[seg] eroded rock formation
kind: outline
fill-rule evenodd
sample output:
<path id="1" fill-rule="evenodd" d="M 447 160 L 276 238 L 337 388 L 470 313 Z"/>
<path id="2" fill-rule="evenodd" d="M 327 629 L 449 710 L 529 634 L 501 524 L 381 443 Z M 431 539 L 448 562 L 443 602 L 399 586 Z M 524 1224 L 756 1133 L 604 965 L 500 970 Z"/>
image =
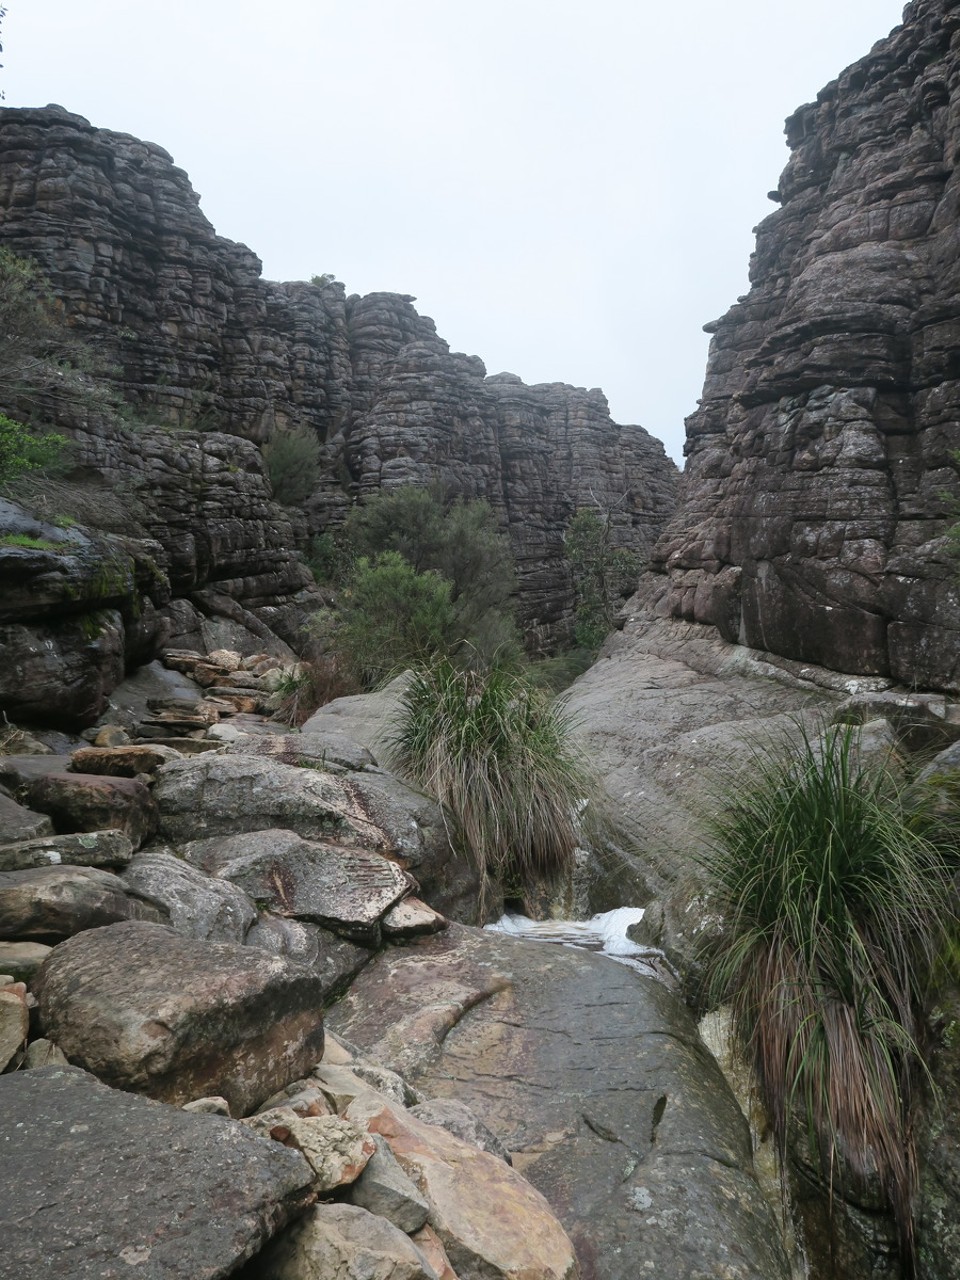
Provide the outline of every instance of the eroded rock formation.
<path id="1" fill-rule="evenodd" d="M 956 469 L 950 454 L 960 446 L 960 262 L 958 148 L 960 144 L 960 9 L 955 0 L 913 0 L 897 29 L 787 120 L 789 162 L 772 197 L 782 206 L 759 226 L 749 293 L 707 329 L 714 334 L 700 407 L 687 424 L 689 458 L 679 512 L 658 544 L 650 593 L 660 614 L 716 625 L 726 639 L 848 672 L 888 674 L 905 683 L 953 690 L 960 687 L 960 589 L 956 564 L 941 536 L 955 519 Z"/>
<path id="2" fill-rule="evenodd" d="M 602 393 L 555 384 L 528 387 L 511 374 L 488 378 L 480 358 L 451 353 L 430 319 L 417 314 L 410 296 L 383 293 L 346 297 L 342 284 L 262 281 L 259 259 L 247 248 L 218 237 L 202 213 L 188 178 L 159 146 L 98 128 L 58 107 L 0 111 L 0 242 L 37 260 L 47 272 L 73 323 L 115 367 L 117 387 L 142 416 L 189 432 L 190 448 L 212 448 L 193 432 L 214 429 L 261 444 L 284 427 L 315 432 L 323 449 L 323 477 L 306 513 L 311 531 L 338 522 L 351 502 L 380 488 L 439 479 L 452 493 L 489 500 L 510 533 L 519 564 L 520 602 L 525 623 L 553 632 L 570 617 L 571 585 L 562 552 L 562 532 L 578 506 L 598 504 L 613 511 L 616 541 L 646 555 L 673 505 L 676 467 L 643 428 L 614 424 Z M 189 562 L 191 528 L 184 529 L 182 501 L 195 495 L 161 481 L 162 497 L 154 504 L 158 521 L 178 530 Z M 90 440 L 91 465 L 123 468 L 139 451 L 135 439 L 127 456 L 113 444 L 110 458 Z M 145 453 L 155 471 L 164 457 L 152 431 Z M 212 579 L 262 573 L 221 565 Z M 248 587 L 234 582 L 227 594 L 244 602 Z M 288 581 L 257 600 L 290 595 Z M 237 510 L 249 505 L 247 489 L 238 485 Z M 237 466 L 250 472 L 246 452 L 237 446 Z M 225 542 L 249 552 L 250 538 Z"/>

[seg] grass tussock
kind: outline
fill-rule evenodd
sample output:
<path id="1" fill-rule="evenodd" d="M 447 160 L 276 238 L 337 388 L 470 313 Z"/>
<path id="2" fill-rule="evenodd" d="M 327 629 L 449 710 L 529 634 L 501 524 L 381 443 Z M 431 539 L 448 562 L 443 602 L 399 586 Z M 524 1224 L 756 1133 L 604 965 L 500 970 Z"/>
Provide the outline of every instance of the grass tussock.
<path id="1" fill-rule="evenodd" d="M 599 804 L 598 785 L 574 741 L 572 720 L 564 708 L 513 670 L 499 667 L 465 670 L 444 657 L 416 673 L 405 693 L 389 745 L 390 764 L 436 798 L 452 818 L 459 838 L 472 853 L 484 877 L 491 877 L 509 890 L 570 875 L 585 816 L 595 819 Z"/>
<path id="2" fill-rule="evenodd" d="M 758 754 L 749 780 L 713 822 L 709 871 L 725 926 L 709 957 L 711 1001 L 731 1001 L 736 1027 L 754 1063 L 782 1156 L 786 1151 L 788 1128 L 799 1120 L 830 1191 L 842 1180 L 879 1181 L 897 1223 L 906 1270 L 912 1273 L 915 1255 L 912 1204 L 917 1181 L 911 1117 L 923 1067 L 924 1013 L 937 958 L 955 922 L 951 878 L 942 855 L 884 773 L 860 764 L 855 730 L 840 726 L 813 740 L 804 733 L 791 752 Z"/>
<path id="3" fill-rule="evenodd" d="M 324 655 L 311 660 L 304 660 L 283 674 L 275 695 L 276 703 L 272 718 L 285 725 L 298 728 L 321 707 L 337 698 L 358 692 L 359 686 L 335 655 Z"/>

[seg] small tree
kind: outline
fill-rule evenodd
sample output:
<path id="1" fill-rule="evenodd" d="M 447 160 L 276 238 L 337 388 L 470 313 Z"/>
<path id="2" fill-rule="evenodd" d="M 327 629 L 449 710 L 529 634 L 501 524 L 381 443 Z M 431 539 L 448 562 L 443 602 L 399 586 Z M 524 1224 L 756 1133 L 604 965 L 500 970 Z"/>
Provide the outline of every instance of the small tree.
<path id="1" fill-rule="evenodd" d="M 388 551 L 374 558 L 361 557 L 341 600 L 338 626 L 334 636 L 335 647 L 364 686 L 371 687 L 410 666 L 451 649 L 457 642 L 456 614 L 450 599 L 450 583 L 434 572 L 419 573 L 398 553 Z"/>
<path id="2" fill-rule="evenodd" d="M 36 432 L 0 413 L 0 490 L 27 473 L 48 470 L 59 462 L 68 442 L 64 436 L 49 432 Z"/>
<path id="3" fill-rule="evenodd" d="M 639 558 L 634 552 L 612 545 L 610 513 L 591 508 L 580 508 L 573 517 L 565 536 L 566 555 L 571 568 L 576 601 L 575 614 L 575 639 L 577 644 L 589 649 L 599 648 L 606 636 L 613 628 L 619 602 L 633 589 L 639 570 Z"/>
<path id="4" fill-rule="evenodd" d="M 314 493 L 318 482 L 320 467 L 320 447 L 316 434 L 311 429 L 279 429 L 263 448 L 263 454 L 275 499 L 284 505 L 295 506 L 302 504 Z"/>

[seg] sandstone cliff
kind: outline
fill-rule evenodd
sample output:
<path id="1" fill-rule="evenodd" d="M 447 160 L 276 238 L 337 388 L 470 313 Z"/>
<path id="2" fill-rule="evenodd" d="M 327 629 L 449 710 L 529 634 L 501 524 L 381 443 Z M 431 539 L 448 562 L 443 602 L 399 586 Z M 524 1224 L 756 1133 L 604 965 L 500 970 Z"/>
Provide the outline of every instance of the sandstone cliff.
<path id="1" fill-rule="evenodd" d="M 701 406 L 687 421 L 687 465 L 679 510 L 658 545 L 647 599 L 661 615 L 716 625 L 726 639 L 848 672 L 889 674 L 901 682 L 951 690 L 960 689 L 960 588 L 957 565 L 941 536 L 956 517 L 957 477 L 951 453 L 960 446 L 960 173 L 960 8 L 955 0 L 916 0 L 905 9 L 904 24 L 787 120 L 789 162 L 772 197 L 782 206 L 758 227 L 750 292 L 715 323 Z"/>
<path id="2" fill-rule="evenodd" d="M 309 532 L 337 523 L 350 503 L 376 489 L 440 478 L 454 493 L 487 499 L 499 513 L 518 557 L 521 613 L 527 626 L 551 637 L 571 616 L 571 585 L 562 552 L 562 532 L 578 505 L 615 508 L 616 540 L 646 556 L 673 506 L 676 468 L 644 429 L 612 423 L 603 393 L 554 384 L 528 387 L 510 374 L 489 378 L 480 359 L 451 353 L 430 319 L 418 315 L 409 296 L 383 293 L 346 297 L 342 284 L 277 283 L 261 280 L 259 259 L 247 248 L 218 237 L 202 213 L 188 178 L 160 147 L 93 126 L 59 107 L 0 111 L 0 242 L 37 260 L 47 272 L 73 323 L 115 367 L 115 385 L 142 416 L 181 429 L 214 429 L 264 444 L 279 427 L 314 431 L 323 445 L 324 477 L 306 512 Z"/>

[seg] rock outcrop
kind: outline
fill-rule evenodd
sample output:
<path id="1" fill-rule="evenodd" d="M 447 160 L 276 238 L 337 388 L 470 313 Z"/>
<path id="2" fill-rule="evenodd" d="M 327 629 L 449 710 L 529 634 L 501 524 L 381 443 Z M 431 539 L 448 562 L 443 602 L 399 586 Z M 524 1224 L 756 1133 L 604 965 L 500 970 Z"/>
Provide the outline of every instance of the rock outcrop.
<path id="1" fill-rule="evenodd" d="M 728 640 L 847 672 L 888 674 L 905 684 L 960 689 L 960 591 L 956 565 L 941 535 L 956 520 L 957 470 L 953 453 L 960 445 L 960 236 L 957 226 L 960 125 L 960 9 L 954 0 L 914 0 L 904 11 L 904 24 L 786 121 L 791 158 L 772 197 L 782 207 L 759 225 L 749 293 L 715 323 L 702 401 L 687 423 L 687 464 L 679 510 L 657 547 L 648 598 L 661 615 L 715 625 Z"/>
<path id="2" fill-rule="evenodd" d="M 35 259 L 48 275 L 73 325 L 116 370 L 115 385 L 141 418 L 166 424 L 169 431 L 110 429 L 85 421 L 65 423 L 80 438 L 83 464 L 107 479 L 107 488 L 146 469 L 149 483 L 139 485 L 150 535 L 166 548 L 171 589 L 207 614 L 217 611 L 210 590 L 262 618 L 265 610 L 283 610 L 304 582 L 282 550 L 294 544 L 289 518 L 266 500 L 257 448 L 219 433 L 263 445 L 279 430 L 309 430 L 321 441 L 323 466 L 319 489 L 306 505 L 310 531 L 338 522 L 351 502 L 384 487 L 438 480 L 454 493 L 489 500 L 512 539 L 518 563 L 523 620 L 552 634 L 570 618 L 571 586 L 562 551 L 562 532 L 578 506 L 596 504 L 613 511 L 616 540 L 646 555 L 672 507 L 677 469 L 643 428 L 612 423 L 603 393 L 556 384 L 529 387 L 508 373 L 487 378 L 481 359 L 452 353 L 408 295 L 347 296 L 341 283 L 265 282 L 251 250 L 217 236 L 201 212 L 188 178 L 159 146 L 98 128 L 58 107 L 0 111 L 0 243 Z"/>

